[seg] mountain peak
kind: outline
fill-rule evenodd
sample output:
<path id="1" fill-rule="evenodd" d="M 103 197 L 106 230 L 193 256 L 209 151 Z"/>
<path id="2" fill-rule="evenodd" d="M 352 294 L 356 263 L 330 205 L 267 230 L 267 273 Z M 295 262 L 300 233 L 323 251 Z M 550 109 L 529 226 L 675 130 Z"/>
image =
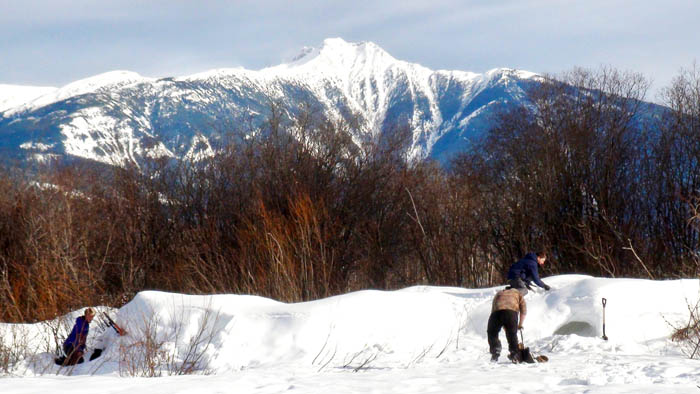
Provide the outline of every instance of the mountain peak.
<path id="1" fill-rule="evenodd" d="M 355 43 L 346 41 L 341 38 L 326 38 L 320 47 L 304 47 L 287 63 L 267 69 L 268 70 L 280 71 L 280 69 L 292 69 L 310 67 L 318 68 L 349 69 L 356 68 L 363 65 L 381 63 L 386 64 L 398 61 L 379 46 L 371 42 L 359 42 Z"/>
<path id="2" fill-rule="evenodd" d="M 354 43 L 348 42 L 340 38 L 329 38 L 324 40 L 323 45 L 320 52 L 322 56 L 336 56 L 340 55 L 351 56 L 358 56 L 368 58 L 384 58 L 393 61 L 397 61 L 390 54 L 373 42 L 365 41 Z"/>

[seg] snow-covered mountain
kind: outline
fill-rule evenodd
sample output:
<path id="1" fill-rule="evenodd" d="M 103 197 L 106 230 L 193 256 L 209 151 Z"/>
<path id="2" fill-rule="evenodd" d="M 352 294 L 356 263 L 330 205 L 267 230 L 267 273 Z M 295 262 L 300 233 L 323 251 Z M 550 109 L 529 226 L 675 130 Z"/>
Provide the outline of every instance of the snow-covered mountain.
<path id="1" fill-rule="evenodd" d="M 155 79 L 124 71 L 110 72 L 72 83 L 61 88 L 34 88 L 0 85 L 0 154 L 5 157 L 40 160 L 55 156 L 82 158 L 114 165 L 139 162 L 148 157 L 197 157 L 223 134 L 242 125 L 259 123 L 267 116 L 271 101 L 282 102 L 292 113 L 301 103 L 310 104 L 334 119 L 357 117 L 360 126 L 353 137 L 358 141 L 401 125 L 410 125 L 413 132 L 409 156 L 417 159 L 430 157 L 443 161 L 468 146 L 470 139 L 483 133 L 497 103 L 513 104 L 523 102 L 526 86 L 539 82 L 535 74 L 511 69 L 495 69 L 483 74 L 460 71 L 431 70 L 420 65 L 397 60 L 372 42 L 352 43 L 337 38 L 325 40 L 320 48 L 306 48 L 289 63 L 256 71 L 241 69 L 220 69 L 183 77 Z"/>
<path id="2" fill-rule="evenodd" d="M 22 105 L 42 96 L 47 95 L 57 90 L 57 88 L 49 87 L 43 87 L 25 86 L 0 84 L 0 113 Z"/>

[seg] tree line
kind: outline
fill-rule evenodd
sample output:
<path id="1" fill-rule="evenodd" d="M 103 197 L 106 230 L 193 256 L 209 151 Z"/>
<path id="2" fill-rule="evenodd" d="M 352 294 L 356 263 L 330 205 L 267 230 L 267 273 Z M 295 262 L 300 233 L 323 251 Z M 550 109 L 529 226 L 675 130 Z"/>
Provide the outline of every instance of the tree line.
<path id="1" fill-rule="evenodd" d="M 86 305 L 121 305 L 142 289 L 152 289 L 188 293 L 230 293 L 255 294 L 289 302 L 311 300 L 365 288 L 394 289 L 417 284 L 480 287 L 503 284 L 508 266 L 527 251 L 544 248 L 551 256 L 543 275 L 575 273 L 609 277 L 671 278 L 699 276 L 700 147 L 700 69 L 683 70 L 663 92 L 663 108 L 643 102 L 650 83 L 640 75 L 607 68 L 592 70 L 577 69 L 557 77 L 545 77 L 529 92 L 527 107 L 503 106 L 494 119 L 492 130 L 444 167 L 429 161 L 412 162 L 405 157 L 412 128 L 405 124 L 359 143 L 352 139 L 354 123 L 330 120 L 310 104 L 293 111 L 275 102 L 263 124 L 226 132 L 214 156 L 192 163 L 158 159 L 137 167 L 103 169 L 88 165 L 56 166 L 31 177 L 7 168 L 0 176 L 0 321 L 18 322 L 46 319 Z"/>

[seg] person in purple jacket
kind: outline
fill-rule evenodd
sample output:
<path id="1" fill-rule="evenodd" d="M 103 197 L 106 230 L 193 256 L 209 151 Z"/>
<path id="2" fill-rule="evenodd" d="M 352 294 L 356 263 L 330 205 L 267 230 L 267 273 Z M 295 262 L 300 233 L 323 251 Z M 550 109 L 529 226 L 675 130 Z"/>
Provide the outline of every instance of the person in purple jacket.
<path id="1" fill-rule="evenodd" d="M 63 344 L 63 350 L 66 357 L 61 364 L 66 365 L 72 365 L 83 362 L 82 357 L 85 351 L 86 345 L 86 341 L 89 330 L 89 325 L 96 313 L 91 308 L 87 308 L 84 313 L 84 315 L 77 318 L 71 332 Z"/>
<path id="2" fill-rule="evenodd" d="M 538 267 L 543 266 L 547 258 L 546 252 L 541 251 L 536 253 L 531 252 L 526 254 L 523 258 L 519 260 L 510 267 L 507 278 L 511 287 L 517 289 L 531 289 L 531 283 L 533 282 L 538 286 L 544 288 L 547 292 L 551 287 L 540 280 L 538 272 Z"/>

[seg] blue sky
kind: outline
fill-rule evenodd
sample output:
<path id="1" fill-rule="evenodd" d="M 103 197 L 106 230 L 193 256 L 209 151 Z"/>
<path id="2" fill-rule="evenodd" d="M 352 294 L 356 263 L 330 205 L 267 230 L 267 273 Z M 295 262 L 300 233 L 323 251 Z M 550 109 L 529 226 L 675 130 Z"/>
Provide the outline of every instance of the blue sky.
<path id="1" fill-rule="evenodd" d="M 325 38 L 340 37 L 348 41 L 373 41 L 398 59 L 419 63 L 432 69 L 455 69 L 480 72 L 497 67 L 508 67 L 537 72 L 559 73 L 577 66 L 594 68 L 603 65 L 640 72 L 654 80 L 654 89 L 668 84 L 681 67 L 691 67 L 693 61 L 700 58 L 700 0 L 632 1 L 602 0 L 471 0 L 465 1 L 423 0 L 284 1 L 276 0 L 239 1 L 117 0 L 0 0 L 0 83 L 55 86 L 111 70 L 129 70 L 153 77 L 184 75 L 221 67 L 241 67 L 256 69 L 278 64 L 291 57 L 305 46 L 319 46 Z"/>

